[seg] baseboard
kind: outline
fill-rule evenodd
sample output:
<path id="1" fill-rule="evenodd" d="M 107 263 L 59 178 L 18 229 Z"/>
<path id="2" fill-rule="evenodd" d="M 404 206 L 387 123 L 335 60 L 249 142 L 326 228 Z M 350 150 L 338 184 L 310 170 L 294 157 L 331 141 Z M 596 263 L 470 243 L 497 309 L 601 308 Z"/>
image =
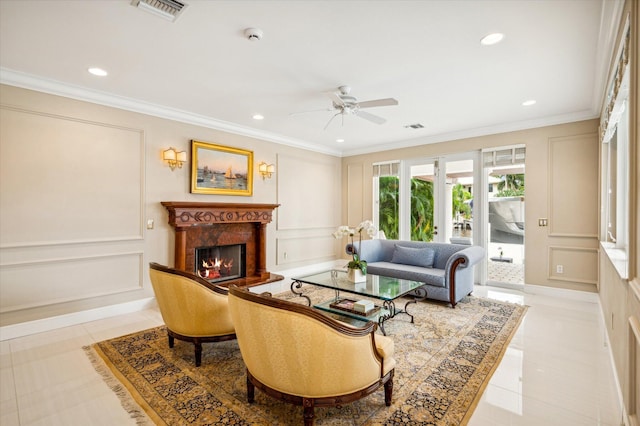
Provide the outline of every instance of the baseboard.
<path id="1" fill-rule="evenodd" d="M 0 327 L 0 341 L 12 339 L 38 333 L 49 331 L 60 328 L 97 320 L 116 316 L 128 313 L 141 311 L 156 306 L 155 297 L 144 298 L 144 299 L 77 312 L 48 318 L 31 321 Z"/>
<path id="2" fill-rule="evenodd" d="M 598 293 L 576 290 L 557 288 L 537 285 L 525 284 L 524 287 L 524 293 L 530 294 L 534 294 L 556 297 L 560 297 L 579 301 L 595 303 L 599 303 L 599 298 Z"/>

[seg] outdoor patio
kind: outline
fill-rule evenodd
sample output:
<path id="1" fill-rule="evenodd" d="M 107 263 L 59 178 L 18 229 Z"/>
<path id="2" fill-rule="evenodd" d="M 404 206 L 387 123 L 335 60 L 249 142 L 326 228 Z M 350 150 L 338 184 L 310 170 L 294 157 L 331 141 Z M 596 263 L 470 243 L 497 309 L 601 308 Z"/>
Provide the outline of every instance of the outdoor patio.
<path id="1" fill-rule="evenodd" d="M 488 274 L 487 276 L 488 282 L 492 282 L 516 284 L 524 284 L 524 246 L 520 244 L 490 243 L 488 253 Z M 502 252 L 502 258 L 500 255 Z"/>

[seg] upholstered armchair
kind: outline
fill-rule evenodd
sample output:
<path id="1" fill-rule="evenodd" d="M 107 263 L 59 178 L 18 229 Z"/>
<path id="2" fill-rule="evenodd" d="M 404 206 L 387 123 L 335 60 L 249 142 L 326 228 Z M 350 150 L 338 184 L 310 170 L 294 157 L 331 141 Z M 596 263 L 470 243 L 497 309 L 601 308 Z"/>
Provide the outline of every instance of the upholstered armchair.
<path id="1" fill-rule="evenodd" d="M 247 396 L 249 404 L 254 402 L 254 392 L 256 387 L 269 396 L 304 407 L 303 413 L 305 425 L 314 425 L 314 407 L 325 407 L 346 404 L 364 397 L 384 386 L 386 407 L 391 404 L 395 361 L 393 357 L 394 345 L 392 339 L 375 333 L 378 324 L 369 321 L 363 328 L 356 328 L 326 316 L 316 309 L 264 295 L 260 295 L 232 286 L 229 290 L 229 306 L 236 330 L 239 347 L 247 369 Z"/>
<path id="2" fill-rule="evenodd" d="M 230 340 L 237 338 L 231 318 L 228 305 L 227 289 L 210 283 L 200 277 L 155 263 L 150 263 L 150 278 L 159 308 L 164 322 L 167 328 L 169 347 L 173 348 L 175 339 L 194 343 L 195 349 L 195 366 L 201 366 L 202 343 Z"/>

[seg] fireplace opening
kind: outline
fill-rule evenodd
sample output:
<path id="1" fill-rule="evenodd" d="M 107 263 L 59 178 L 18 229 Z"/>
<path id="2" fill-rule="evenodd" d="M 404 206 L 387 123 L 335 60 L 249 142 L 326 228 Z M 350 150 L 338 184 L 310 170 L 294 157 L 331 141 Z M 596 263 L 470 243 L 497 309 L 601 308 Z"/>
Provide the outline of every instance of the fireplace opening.
<path id="1" fill-rule="evenodd" d="M 201 277 L 211 282 L 216 282 L 246 277 L 245 262 L 245 244 L 236 244 L 230 245 L 195 248 L 195 271 Z"/>

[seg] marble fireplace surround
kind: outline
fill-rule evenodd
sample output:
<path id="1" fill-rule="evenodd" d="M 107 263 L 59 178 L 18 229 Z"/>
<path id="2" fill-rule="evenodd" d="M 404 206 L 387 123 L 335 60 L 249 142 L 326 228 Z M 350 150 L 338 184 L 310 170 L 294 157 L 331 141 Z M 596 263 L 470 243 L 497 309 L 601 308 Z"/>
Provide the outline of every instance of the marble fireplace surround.
<path id="1" fill-rule="evenodd" d="M 235 285 L 241 287 L 250 287 L 284 279 L 281 275 L 269 273 L 266 269 L 266 226 L 272 219 L 272 213 L 280 204 L 209 203 L 195 202 L 164 201 L 160 203 L 170 212 L 168 222 L 175 230 L 175 245 L 174 268 L 195 274 L 195 248 L 237 244 L 245 244 L 245 277 L 215 283 L 224 286 Z"/>

